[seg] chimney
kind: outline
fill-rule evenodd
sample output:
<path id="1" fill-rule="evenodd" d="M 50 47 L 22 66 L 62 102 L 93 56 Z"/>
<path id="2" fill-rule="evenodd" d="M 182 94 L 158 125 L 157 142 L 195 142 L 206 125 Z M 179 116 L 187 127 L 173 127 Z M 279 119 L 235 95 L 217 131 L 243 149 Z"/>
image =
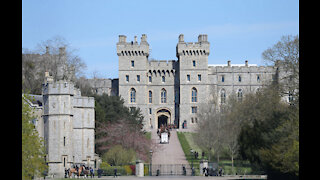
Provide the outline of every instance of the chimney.
<path id="1" fill-rule="evenodd" d="M 59 50 L 59 55 L 64 56 L 65 54 L 65 47 L 60 47 Z"/>
<path id="2" fill-rule="evenodd" d="M 248 67 L 248 60 L 245 61 L 245 66 Z"/>
<path id="3" fill-rule="evenodd" d="M 49 54 L 49 48 L 50 47 L 46 46 L 46 54 Z"/>
<path id="4" fill-rule="evenodd" d="M 200 34 L 198 37 L 198 42 L 207 42 L 207 34 Z"/>
<path id="5" fill-rule="evenodd" d="M 184 36 L 185 35 L 181 34 L 179 36 L 179 42 L 184 42 Z"/>
<path id="6" fill-rule="evenodd" d="M 228 61 L 228 67 L 232 66 L 231 65 L 231 61 L 229 59 Z"/>
<path id="7" fill-rule="evenodd" d="M 137 43 L 137 36 L 134 36 L 134 43 Z"/>
<path id="8" fill-rule="evenodd" d="M 119 35 L 119 42 L 126 42 L 126 36 L 124 35 Z"/>
<path id="9" fill-rule="evenodd" d="M 141 41 L 142 42 L 146 42 L 147 41 L 146 38 L 147 38 L 146 34 L 142 34 Z"/>

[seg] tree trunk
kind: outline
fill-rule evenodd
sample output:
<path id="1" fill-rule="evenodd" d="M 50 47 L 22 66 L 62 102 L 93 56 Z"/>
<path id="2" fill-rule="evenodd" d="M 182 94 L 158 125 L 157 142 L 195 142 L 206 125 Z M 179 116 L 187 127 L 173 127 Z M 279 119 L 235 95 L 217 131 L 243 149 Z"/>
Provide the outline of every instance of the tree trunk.
<path id="1" fill-rule="evenodd" d="M 234 160 L 233 155 L 231 155 L 232 165 L 232 172 L 234 175 Z"/>

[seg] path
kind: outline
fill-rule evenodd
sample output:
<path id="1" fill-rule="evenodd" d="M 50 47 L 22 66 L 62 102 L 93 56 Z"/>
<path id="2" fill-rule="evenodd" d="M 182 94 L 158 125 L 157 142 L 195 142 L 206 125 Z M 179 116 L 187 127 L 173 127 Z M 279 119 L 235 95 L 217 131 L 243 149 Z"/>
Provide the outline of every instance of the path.
<path id="1" fill-rule="evenodd" d="M 170 131 L 171 135 L 170 137 L 169 144 L 160 144 L 160 140 L 158 134 L 157 136 L 156 130 L 152 130 L 154 131 L 151 131 L 151 137 L 152 141 L 158 144 L 157 148 L 154 152 L 152 158 L 152 164 L 184 164 L 186 165 L 187 173 L 188 175 L 190 173 L 190 169 L 189 171 L 187 170 L 191 168 L 190 167 L 187 160 L 186 159 L 178 138 L 176 130 L 174 130 Z"/>

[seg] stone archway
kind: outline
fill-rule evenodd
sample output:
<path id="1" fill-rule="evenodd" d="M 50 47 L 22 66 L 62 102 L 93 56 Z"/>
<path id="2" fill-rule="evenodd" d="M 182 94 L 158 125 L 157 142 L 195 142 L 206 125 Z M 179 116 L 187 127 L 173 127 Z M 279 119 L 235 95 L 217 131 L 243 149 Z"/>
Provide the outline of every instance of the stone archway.
<path id="1" fill-rule="evenodd" d="M 158 129 L 162 126 L 160 125 L 164 125 L 167 126 L 168 124 L 172 124 L 171 119 L 171 113 L 169 109 L 165 108 L 159 108 L 161 109 L 157 110 L 156 117 L 156 122 L 157 120 L 156 124 Z"/>
<path id="2" fill-rule="evenodd" d="M 158 127 L 157 125 L 158 129 L 163 125 L 163 126 L 167 126 L 168 122 L 168 117 L 164 115 L 160 115 L 159 117 L 158 115 Z"/>

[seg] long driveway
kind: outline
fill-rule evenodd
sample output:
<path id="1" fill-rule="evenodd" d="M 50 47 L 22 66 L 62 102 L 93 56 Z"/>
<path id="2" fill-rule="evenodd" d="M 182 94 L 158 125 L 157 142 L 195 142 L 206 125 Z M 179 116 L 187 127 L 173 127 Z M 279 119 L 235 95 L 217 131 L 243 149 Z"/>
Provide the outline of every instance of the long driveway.
<path id="1" fill-rule="evenodd" d="M 184 164 L 187 170 L 187 174 L 191 173 L 190 171 L 190 167 L 187 160 L 186 159 L 183 151 L 177 136 L 177 134 L 176 130 L 172 130 L 170 134 L 171 134 L 169 142 L 169 144 L 160 144 L 160 140 L 158 134 L 157 136 L 156 130 L 152 130 L 154 131 L 151 131 L 151 138 L 153 142 L 157 144 L 157 148 L 154 148 L 154 152 L 152 158 L 152 164 L 167 164 L 165 165 L 171 164 L 169 165 L 176 164 Z"/>

